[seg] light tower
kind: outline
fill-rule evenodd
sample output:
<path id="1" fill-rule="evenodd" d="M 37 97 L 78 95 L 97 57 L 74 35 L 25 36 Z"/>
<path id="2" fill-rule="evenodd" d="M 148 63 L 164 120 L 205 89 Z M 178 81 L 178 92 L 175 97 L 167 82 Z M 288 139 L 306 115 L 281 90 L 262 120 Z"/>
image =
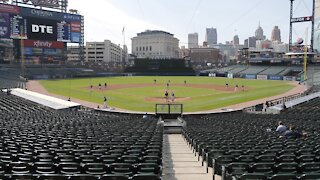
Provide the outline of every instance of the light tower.
<path id="1" fill-rule="evenodd" d="M 299 17 L 293 18 L 293 6 L 294 0 L 290 0 L 290 21 L 289 38 L 289 50 L 291 50 L 292 44 L 292 27 L 293 23 L 297 23 L 311 21 L 312 25 L 311 30 L 311 37 L 310 48 L 313 53 L 313 45 L 314 39 L 313 41 L 314 33 L 314 24 L 315 6 L 315 0 L 312 0 L 313 5 L 312 6 L 312 14 L 311 16 Z"/>
<path id="2" fill-rule="evenodd" d="M 293 10 L 293 4 L 294 0 L 290 0 L 290 21 L 289 36 L 289 52 L 291 50 L 292 42 L 292 24 Z"/>

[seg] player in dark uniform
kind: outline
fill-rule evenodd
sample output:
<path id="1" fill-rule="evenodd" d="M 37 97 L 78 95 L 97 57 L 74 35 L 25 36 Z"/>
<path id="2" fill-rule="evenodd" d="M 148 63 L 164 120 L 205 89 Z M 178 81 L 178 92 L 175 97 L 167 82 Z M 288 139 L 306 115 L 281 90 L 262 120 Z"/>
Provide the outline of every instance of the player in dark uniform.
<path id="1" fill-rule="evenodd" d="M 168 96 L 169 94 L 167 90 L 165 93 L 165 98 L 167 103 L 168 101 Z"/>

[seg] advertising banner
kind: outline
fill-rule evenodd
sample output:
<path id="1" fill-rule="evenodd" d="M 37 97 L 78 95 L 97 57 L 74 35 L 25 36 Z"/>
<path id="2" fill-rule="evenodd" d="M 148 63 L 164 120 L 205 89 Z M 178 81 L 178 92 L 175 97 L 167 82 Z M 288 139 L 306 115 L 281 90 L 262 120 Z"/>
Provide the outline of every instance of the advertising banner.
<path id="1" fill-rule="evenodd" d="M 245 77 L 245 79 L 256 79 L 256 75 L 248 74 L 246 74 Z"/>
<path id="2" fill-rule="evenodd" d="M 257 79 L 262 80 L 267 80 L 268 78 L 268 76 L 266 75 L 257 75 Z"/>
<path id="3" fill-rule="evenodd" d="M 13 40 L 11 39 L 0 39 L 0 47 L 10 47 L 8 48 L 14 47 Z"/>
<path id="4" fill-rule="evenodd" d="M 0 13 L 0 38 L 8 38 L 6 39 L 10 38 L 10 17 L 8 13 Z"/>
<path id="5" fill-rule="evenodd" d="M 291 76 L 285 76 L 284 75 L 283 80 L 288 81 L 293 81 L 293 77 Z"/>
<path id="6" fill-rule="evenodd" d="M 77 33 L 73 32 L 71 34 L 71 42 L 75 43 L 79 43 L 81 38 L 81 33 Z"/>
<path id="7" fill-rule="evenodd" d="M 53 41 L 37 40 L 24 40 L 24 46 L 27 47 L 44 48 L 50 49 L 51 48 L 56 49 L 60 49 L 65 47 L 64 43 L 62 42 Z"/>
<path id="8" fill-rule="evenodd" d="M 19 14 L 20 12 L 20 7 L 12 5 L 4 4 L 0 4 L 0 12 L 4 13 Z"/>
<path id="9" fill-rule="evenodd" d="M 81 16 L 80 15 L 72 14 L 65 13 L 63 16 L 63 18 L 65 21 L 72 22 L 81 22 Z"/>
<path id="10" fill-rule="evenodd" d="M 233 73 L 228 73 L 228 75 L 227 75 L 229 79 L 232 79 L 233 77 Z"/>
<path id="11" fill-rule="evenodd" d="M 64 19 L 64 14 L 62 13 L 52 11 L 40 10 L 42 9 L 25 8 L 24 9 L 22 6 L 20 11 L 22 12 L 19 14 L 25 17 L 30 17 L 44 19 L 49 19 L 53 20 L 60 21 Z"/>
<path id="12" fill-rule="evenodd" d="M 271 80 L 281 80 L 284 78 L 282 76 L 270 75 L 268 79 Z"/>
<path id="13" fill-rule="evenodd" d="M 25 55 L 29 55 L 29 56 L 33 55 L 32 50 L 33 49 L 29 47 L 25 47 L 27 48 L 24 48 L 24 53 Z"/>
<path id="14" fill-rule="evenodd" d="M 57 39 L 57 22 L 44 19 L 30 18 L 28 18 L 27 21 L 27 29 L 28 37 L 29 39 L 40 40 L 47 40 L 56 41 Z"/>

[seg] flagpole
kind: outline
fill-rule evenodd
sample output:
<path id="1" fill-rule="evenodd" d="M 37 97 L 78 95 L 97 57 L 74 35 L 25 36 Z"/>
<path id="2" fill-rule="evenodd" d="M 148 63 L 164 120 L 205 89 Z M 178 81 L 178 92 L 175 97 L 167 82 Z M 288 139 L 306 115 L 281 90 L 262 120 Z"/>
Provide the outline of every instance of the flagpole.
<path id="1" fill-rule="evenodd" d="M 308 43 L 307 45 L 308 41 L 308 28 L 306 28 L 305 34 L 306 38 L 305 40 L 304 55 L 304 65 L 303 63 L 304 67 L 303 66 L 304 75 L 303 73 L 304 81 L 308 80 L 307 79 L 307 67 L 308 53 L 307 55 L 308 51 Z"/>
<path id="2" fill-rule="evenodd" d="M 125 28 L 124 26 L 122 31 L 123 41 L 123 46 L 125 46 Z"/>
<path id="3" fill-rule="evenodd" d="M 125 26 L 123 26 L 122 34 L 123 38 L 123 48 L 122 46 L 123 51 L 121 51 L 121 63 L 124 69 L 125 61 L 125 57 L 122 57 L 125 52 Z"/>

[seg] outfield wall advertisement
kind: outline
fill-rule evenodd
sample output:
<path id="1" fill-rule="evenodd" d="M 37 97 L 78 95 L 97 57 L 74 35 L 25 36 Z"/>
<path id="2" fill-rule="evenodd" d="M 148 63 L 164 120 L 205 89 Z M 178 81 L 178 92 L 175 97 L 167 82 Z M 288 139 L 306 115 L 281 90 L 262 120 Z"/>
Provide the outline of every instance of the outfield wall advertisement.
<path id="1" fill-rule="evenodd" d="M 283 80 L 283 76 L 273 75 L 269 75 L 268 79 L 271 80 Z"/>
<path id="2" fill-rule="evenodd" d="M 245 79 L 256 79 L 256 75 L 252 74 L 246 74 L 245 77 Z"/>
<path id="3" fill-rule="evenodd" d="M 268 78 L 268 76 L 266 75 L 257 75 L 257 79 L 260 80 L 267 80 Z"/>

